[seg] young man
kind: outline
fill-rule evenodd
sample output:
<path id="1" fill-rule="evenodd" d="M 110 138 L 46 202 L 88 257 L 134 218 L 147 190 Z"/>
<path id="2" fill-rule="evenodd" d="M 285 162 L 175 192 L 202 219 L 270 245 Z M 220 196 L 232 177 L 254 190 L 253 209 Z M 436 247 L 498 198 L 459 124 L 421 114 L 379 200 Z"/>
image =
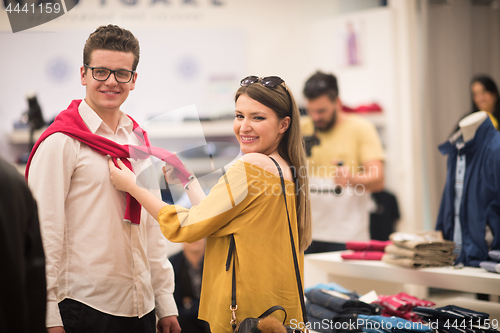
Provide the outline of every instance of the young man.
<path id="1" fill-rule="evenodd" d="M 86 88 L 86 98 L 82 101 L 76 100 L 56 118 L 57 125 L 48 133 L 44 133 L 35 147 L 27 167 L 28 182 L 39 204 L 40 222 L 46 258 L 48 304 L 46 324 L 49 332 L 80 332 L 107 333 L 140 332 L 155 333 L 155 314 L 159 318 L 158 329 L 164 333 L 181 332 L 176 318 L 177 310 L 173 296 L 174 286 L 173 270 L 166 254 L 166 242 L 156 221 L 143 209 L 137 210 L 136 219 L 127 217 L 130 206 L 125 194 L 116 190 L 109 179 L 108 158 L 100 146 L 102 137 L 112 141 L 111 151 L 128 144 L 140 146 L 141 140 L 136 134 L 138 125 L 119 109 L 135 86 L 137 77 L 136 69 L 139 59 L 139 43 L 131 32 L 114 25 L 100 27 L 89 36 L 84 48 L 84 63 L 81 69 L 81 82 Z M 151 165 L 150 159 L 131 161 L 134 172 L 138 174 Z"/>
<path id="2" fill-rule="evenodd" d="M 337 251 L 345 249 L 345 243 L 350 240 L 370 240 L 369 219 L 370 192 L 381 191 L 384 187 L 384 173 L 383 166 L 384 154 L 380 139 L 374 125 L 359 116 L 343 113 L 336 77 L 334 75 L 317 72 L 308 79 L 303 91 L 307 101 L 308 119 L 301 124 L 303 136 L 313 137 L 316 145 L 312 147 L 308 159 L 311 194 L 311 204 L 313 216 L 313 241 L 306 253 Z"/>

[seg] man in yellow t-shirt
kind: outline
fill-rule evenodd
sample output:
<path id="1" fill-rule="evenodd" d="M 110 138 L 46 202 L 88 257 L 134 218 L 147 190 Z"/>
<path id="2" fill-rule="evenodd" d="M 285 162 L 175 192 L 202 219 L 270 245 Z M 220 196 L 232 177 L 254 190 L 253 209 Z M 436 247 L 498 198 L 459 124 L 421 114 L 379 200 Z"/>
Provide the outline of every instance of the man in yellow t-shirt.
<path id="1" fill-rule="evenodd" d="M 302 133 L 305 139 L 308 156 L 308 171 L 310 179 L 311 202 L 313 218 L 313 242 L 305 253 L 336 251 L 345 249 L 345 243 L 350 240 L 369 240 L 369 218 L 371 201 L 370 193 L 380 191 L 384 188 L 384 153 L 380 139 L 374 125 L 360 116 L 343 112 L 335 75 L 317 72 L 307 80 L 303 92 L 307 100 L 307 116 L 301 123 Z"/>

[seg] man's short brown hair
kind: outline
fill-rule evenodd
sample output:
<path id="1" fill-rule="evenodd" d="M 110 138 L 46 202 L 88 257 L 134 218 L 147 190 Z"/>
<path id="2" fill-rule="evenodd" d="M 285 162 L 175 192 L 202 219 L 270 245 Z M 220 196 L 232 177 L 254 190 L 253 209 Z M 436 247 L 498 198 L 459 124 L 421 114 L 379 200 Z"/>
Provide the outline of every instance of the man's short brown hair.
<path id="1" fill-rule="evenodd" d="M 105 26 L 101 26 L 92 33 L 87 40 L 84 47 L 83 58 L 83 62 L 86 66 L 90 64 L 92 51 L 97 50 L 108 50 L 124 52 L 132 52 L 134 56 L 134 60 L 132 70 L 135 71 L 139 60 L 140 49 L 138 40 L 130 31 L 111 24 Z"/>

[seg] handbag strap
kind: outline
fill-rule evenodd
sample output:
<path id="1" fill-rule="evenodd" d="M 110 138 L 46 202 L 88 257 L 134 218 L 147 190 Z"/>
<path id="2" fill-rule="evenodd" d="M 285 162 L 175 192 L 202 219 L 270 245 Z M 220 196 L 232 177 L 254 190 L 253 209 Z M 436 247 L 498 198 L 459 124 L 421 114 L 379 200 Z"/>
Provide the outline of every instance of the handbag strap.
<path id="1" fill-rule="evenodd" d="M 282 171 L 278 163 L 273 158 L 269 156 L 271 160 L 275 163 L 279 173 L 283 195 L 285 203 L 285 207 L 287 215 L 292 252 L 294 262 L 294 266 L 297 284 L 301 306 L 304 325 L 308 322 L 308 319 L 305 305 L 301 279 L 297 256 L 291 224 L 287 205 L 286 194 L 286 189 L 283 176 Z M 231 258 L 233 263 L 232 282 L 232 293 L 230 310 L 232 311 L 232 316 L 230 324 L 231 324 L 234 330 L 236 326 L 236 312 L 237 308 L 236 299 L 236 289 L 235 266 L 235 245 L 234 234 L 230 234 L 230 244 L 226 264 L 226 271 L 229 270 L 231 263 Z M 273 306 L 262 314 L 259 318 L 262 318 L 281 308 L 285 313 L 285 318 L 284 323 L 286 319 L 286 311 L 280 306 Z"/>
<path id="2" fill-rule="evenodd" d="M 228 271 L 231 264 L 231 257 L 233 262 L 232 277 L 232 289 L 231 304 L 230 309 L 232 313 L 230 324 L 232 325 L 233 331 L 236 327 L 236 312 L 237 308 L 236 299 L 236 289 L 235 266 L 235 243 L 234 234 L 230 234 L 230 244 L 227 257 L 226 264 L 226 271 Z"/>
<path id="3" fill-rule="evenodd" d="M 269 156 L 276 166 L 278 170 L 280 177 L 282 187 L 282 191 L 285 203 L 285 208 L 286 208 L 290 237 L 293 257 L 297 283 L 300 301 L 301 303 L 302 313 L 305 326 L 308 321 L 308 319 L 304 299 L 304 295 L 302 285 L 297 256 L 291 224 L 288 210 L 287 206 L 286 193 L 286 189 L 283 176 L 282 171 L 279 165 L 273 158 Z"/>

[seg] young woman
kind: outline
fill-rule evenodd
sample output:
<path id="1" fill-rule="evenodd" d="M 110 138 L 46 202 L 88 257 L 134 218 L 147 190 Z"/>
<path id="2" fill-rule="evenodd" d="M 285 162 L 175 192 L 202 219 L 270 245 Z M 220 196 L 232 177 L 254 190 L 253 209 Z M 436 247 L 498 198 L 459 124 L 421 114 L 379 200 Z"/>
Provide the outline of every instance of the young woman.
<path id="1" fill-rule="evenodd" d="M 111 179 L 118 190 L 129 192 L 157 219 L 165 237 L 174 242 L 192 242 L 207 237 L 199 317 L 209 322 L 212 332 L 232 332 L 230 307 L 231 301 L 232 269 L 226 270 L 226 262 L 231 236 L 234 235 L 236 248 L 235 255 L 237 322 L 249 317 L 257 317 L 273 305 L 282 305 L 287 311 L 287 324 L 303 322 L 290 240 L 287 216 L 278 170 L 271 158 L 278 162 L 284 174 L 288 209 L 302 278 L 303 274 L 303 253 L 311 241 L 311 223 L 306 166 L 299 121 L 299 112 L 293 97 L 282 79 L 276 76 L 263 78 L 252 76 L 243 79 L 235 97 L 235 116 L 233 128 L 244 156 L 230 167 L 206 197 L 196 179 L 186 191 L 193 205 L 190 210 L 174 205 L 168 205 L 135 184 L 135 175 L 119 161 L 119 169 L 110 161 Z M 170 183 L 176 181 L 170 165 L 164 168 L 166 180 Z M 283 314 L 278 311 L 272 315 L 283 321 Z"/>
<path id="2" fill-rule="evenodd" d="M 471 81 L 472 113 L 478 111 L 486 111 L 490 117 L 493 124 L 497 130 L 500 130 L 498 122 L 500 119 L 500 98 L 498 89 L 493 79 L 485 75 L 477 75 Z"/>

